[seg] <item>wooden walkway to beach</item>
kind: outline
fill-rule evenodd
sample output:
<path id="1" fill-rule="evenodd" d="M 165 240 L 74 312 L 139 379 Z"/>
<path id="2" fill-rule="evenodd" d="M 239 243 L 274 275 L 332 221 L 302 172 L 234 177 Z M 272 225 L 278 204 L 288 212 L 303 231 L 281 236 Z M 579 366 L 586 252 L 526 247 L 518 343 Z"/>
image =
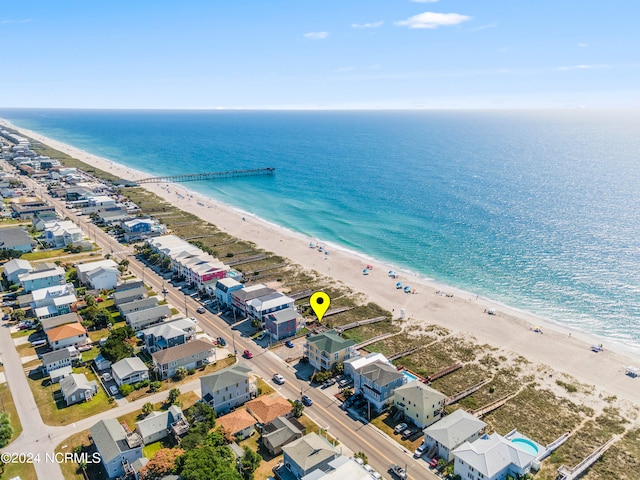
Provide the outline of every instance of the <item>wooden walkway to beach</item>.
<path id="1" fill-rule="evenodd" d="M 214 180 L 220 179 L 256 176 L 273 175 L 275 172 L 275 168 L 271 167 L 266 168 L 226 171 L 222 172 L 205 172 L 163 176 L 145 178 L 137 181 L 138 184 L 151 183 L 167 183 Z"/>

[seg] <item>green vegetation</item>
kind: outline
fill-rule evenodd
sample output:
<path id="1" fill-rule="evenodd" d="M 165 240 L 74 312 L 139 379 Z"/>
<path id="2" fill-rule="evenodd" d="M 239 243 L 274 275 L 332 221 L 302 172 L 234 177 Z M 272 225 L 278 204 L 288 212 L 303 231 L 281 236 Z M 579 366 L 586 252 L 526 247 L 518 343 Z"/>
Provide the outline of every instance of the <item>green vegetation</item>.
<path id="1" fill-rule="evenodd" d="M 10 421 L 10 416 L 6 413 L 0 413 L 0 448 L 1 448 L 7 445 L 13 436 L 14 431 Z"/>
<path id="2" fill-rule="evenodd" d="M 104 345 L 101 348 L 101 352 L 104 358 L 114 363 L 122 359 L 133 356 L 135 333 L 130 327 L 126 326 L 112 330 Z"/>

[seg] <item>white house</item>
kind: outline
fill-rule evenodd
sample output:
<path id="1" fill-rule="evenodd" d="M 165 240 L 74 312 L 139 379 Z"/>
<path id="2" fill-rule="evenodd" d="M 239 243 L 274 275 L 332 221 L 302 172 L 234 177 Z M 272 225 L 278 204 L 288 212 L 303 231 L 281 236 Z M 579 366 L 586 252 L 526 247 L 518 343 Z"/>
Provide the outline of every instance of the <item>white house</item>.
<path id="1" fill-rule="evenodd" d="M 275 292 L 247 301 L 247 313 L 254 318 L 264 322 L 264 318 L 267 314 L 286 309 L 294 309 L 294 299 L 291 298 L 279 292 Z"/>
<path id="2" fill-rule="evenodd" d="M 242 289 L 243 285 L 239 282 L 232 278 L 227 277 L 222 279 L 218 280 L 215 287 L 215 295 L 217 300 L 220 307 L 225 307 L 229 308 L 231 305 L 231 293 L 236 290 Z"/>
<path id="3" fill-rule="evenodd" d="M 119 272 L 117 263 L 110 259 L 100 261 L 78 264 L 76 267 L 78 278 L 83 284 L 88 286 L 93 289 L 100 290 L 109 290 L 114 288 L 117 284 Z"/>
<path id="4" fill-rule="evenodd" d="M 452 451 L 465 442 L 472 442 L 480 436 L 486 427 L 486 423 L 463 410 L 459 409 L 435 423 L 424 429 L 424 442 L 427 446 L 427 453 L 433 451 L 433 455 L 442 458 L 448 462 L 453 459 Z"/>
<path id="5" fill-rule="evenodd" d="M 106 419 L 100 421 L 89 429 L 90 437 L 93 442 L 107 473 L 109 478 L 114 478 L 123 475 L 125 471 L 125 467 L 129 468 L 132 463 L 143 457 L 142 450 L 143 444 L 142 439 L 137 432 L 128 433 L 117 419 Z"/>
<path id="6" fill-rule="evenodd" d="M 28 261 L 17 258 L 11 260 L 4 265 L 4 275 L 9 283 L 18 283 L 18 277 L 19 275 L 28 273 L 34 270 L 32 266 Z"/>
<path id="7" fill-rule="evenodd" d="M 113 364 L 111 368 L 113 377 L 118 386 L 125 384 L 132 384 L 149 379 L 149 370 L 139 357 L 130 357 L 121 360 Z"/>
<path id="8" fill-rule="evenodd" d="M 45 240 L 51 247 L 60 248 L 82 241 L 83 237 L 82 229 L 71 221 L 65 220 L 59 220 L 57 221 L 49 222 L 45 224 L 44 237 Z"/>
<path id="9" fill-rule="evenodd" d="M 71 309 L 71 305 L 78 301 L 75 295 L 75 290 L 72 284 L 64 284 L 36 290 L 32 291 L 32 299 L 31 306 L 38 319 L 41 319 L 63 314 L 70 313 Z"/>
<path id="10" fill-rule="evenodd" d="M 61 392 L 65 401 L 67 406 L 84 401 L 90 401 L 95 394 L 98 392 L 97 381 L 89 381 L 84 374 L 73 374 L 73 373 L 60 380 Z"/>
<path id="11" fill-rule="evenodd" d="M 49 343 L 53 350 L 57 350 L 69 347 L 78 347 L 86 344 L 88 340 L 87 330 L 79 323 L 69 323 L 46 331 L 46 335 Z"/>
<path id="12" fill-rule="evenodd" d="M 136 422 L 135 431 L 141 436 L 142 440 L 145 445 L 156 442 L 168 436 L 168 432 L 172 424 L 184 419 L 183 413 L 179 406 L 173 405 L 164 411 L 153 411 L 142 420 Z"/>
<path id="13" fill-rule="evenodd" d="M 381 353 L 377 352 L 373 352 L 363 356 L 357 356 L 344 360 L 344 374 L 349 377 L 353 379 L 355 375 L 355 371 L 360 368 L 370 364 L 378 361 L 381 362 L 391 364 L 391 362 Z"/>

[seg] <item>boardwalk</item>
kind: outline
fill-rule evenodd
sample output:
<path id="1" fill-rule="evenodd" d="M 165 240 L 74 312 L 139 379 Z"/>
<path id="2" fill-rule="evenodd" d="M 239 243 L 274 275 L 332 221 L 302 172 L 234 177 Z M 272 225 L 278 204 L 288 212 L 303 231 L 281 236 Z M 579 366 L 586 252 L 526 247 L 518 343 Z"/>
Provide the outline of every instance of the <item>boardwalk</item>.
<path id="1" fill-rule="evenodd" d="M 151 183 L 186 182 L 191 181 L 199 181 L 252 176 L 274 175 L 276 169 L 272 167 L 267 168 L 242 170 L 236 170 L 220 172 L 208 172 L 194 173 L 145 178 L 137 181 L 138 184 Z"/>

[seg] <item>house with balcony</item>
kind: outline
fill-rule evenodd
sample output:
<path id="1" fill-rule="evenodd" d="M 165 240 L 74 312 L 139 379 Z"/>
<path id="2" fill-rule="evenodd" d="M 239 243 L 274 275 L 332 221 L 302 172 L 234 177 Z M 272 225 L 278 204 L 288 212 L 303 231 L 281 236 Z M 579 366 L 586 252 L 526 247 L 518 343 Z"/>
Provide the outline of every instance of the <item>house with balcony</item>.
<path id="1" fill-rule="evenodd" d="M 220 307 L 223 308 L 231 308 L 231 295 L 233 291 L 239 290 L 243 288 L 243 284 L 232 278 L 227 277 L 221 279 L 216 282 L 215 287 L 215 296 Z"/>
<path id="2" fill-rule="evenodd" d="M 134 432 L 128 433 L 117 419 L 105 419 L 97 423 L 89 429 L 90 437 L 98 453 L 109 478 L 114 478 L 122 476 L 127 472 L 131 471 L 131 464 L 137 460 L 143 457 L 142 449 L 143 445 L 142 439 L 138 433 Z"/>
<path id="3" fill-rule="evenodd" d="M 264 315 L 265 329 L 269 334 L 274 342 L 296 335 L 304 326 L 304 318 L 294 309 L 285 309 Z"/>
<path id="4" fill-rule="evenodd" d="M 125 317 L 127 324 L 135 331 L 140 331 L 152 325 L 160 323 L 165 319 L 172 316 L 171 310 L 168 305 L 159 305 L 154 307 L 129 313 Z"/>
<path id="5" fill-rule="evenodd" d="M 202 399 L 215 410 L 217 414 L 227 412 L 231 409 L 245 404 L 249 400 L 257 395 L 257 380 L 255 376 L 251 374 L 251 369 L 246 364 L 240 363 L 200 378 Z"/>
<path id="6" fill-rule="evenodd" d="M 184 416 L 181 408 L 176 405 L 171 405 L 166 411 L 156 411 L 152 412 L 143 419 L 135 423 L 135 432 L 139 434 L 144 444 L 148 445 L 168 437 L 172 425 L 183 420 Z"/>
<path id="7" fill-rule="evenodd" d="M 292 310 L 294 309 L 294 299 L 291 298 L 279 292 L 274 292 L 266 295 L 254 298 L 246 302 L 247 310 L 249 316 L 262 322 L 264 322 L 266 315 L 287 309 Z"/>
<path id="8" fill-rule="evenodd" d="M 80 227 L 71 221 L 67 220 L 57 220 L 45 224 L 44 237 L 44 241 L 50 246 L 54 248 L 63 248 L 67 246 L 75 244 L 83 240 L 83 233 Z"/>
<path id="9" fill-rule="evenodd" d="M 405 419 L 409 420 L 421 429 L 426 427 L 440 420 L 444 407 L 445 395 L 425 384 L 417 380 L 413 380 L 395 389 L 393 401 L 394 405 L 404 413 Z"/>
<path id="10" fill-rule="evenodd" d="M 390 364 L 392 363 L 381 353 L 375 352 L 368 353 L 370 354 L 352 357 L 344 361 L 344 374 L 353 380 L 355 376 L 355 371 L 360 368 L 375 362 L 377 361 Z"/>
<path id="11" fill-rule="evenodd" d="M 209 359 L 214 356 L 215 346 L 211 342 L 201 339 L 197 339 L 187 343 L 156 351 L 152 356 L 153 367 L 162 379 L 173 377 L 177 369 L 182 367 L 188 370 L 199 368 L 209 363 Z"/>
<path id="12" fill-rule="evenodd" d="M 23 287 L 25 293 L 33 292 L 32 291 L 55 286 L 64 285 L 66 282 L 65 270 L 63 268 L 51 263 L 38 264 L 38 267 L 29 272 L 18 275 L 18 281 Z"/>
<path id="13" fill-rule="evenodd" d="M 365 400 L 367 400 L 372 408 L 378 411 L 384 410 L 392 401 L 394 392 L 396 388 L 400 387 L 406 383 L 407 377 L 398 371 L 396 367 L 385 362 L 379 362 L 377 361 L 364 366 L 355 371 L 354 382 L 355 394 L 361 394 Z"/>
<path id="14" fill-rule="evenodd" d="M 166 322 L 160 324 L 143 330 L 142 332 L 146 351 L 151 354 L 158 351 L 168 349 L 189 342 L 195 338 L 196 334 L 196 323 L 191 319 L 183 318 Z"/>
<path id="15" fill-rule="evenodd" d="M 313 366 L 316 371 L 321 371 L 330 370 L 336 363 L 340 363 L 352 357 L 357 356 L 357 352 L 355 348 L 355 341 L 343 338 L 333 330 L 330 330 L 319 334 L 308 337 L 303 349 L 303 355 L 309 359 L 309 363 Z"/>
<path id="16" fill-rule="evenodd" d="M 480 437 L 488 424 L 465 411 L 461 409 L 459 409 L 426 428 L 423 430 L 424 436 L 424 442 L 427 446 L 427 452 L 430 452 L 429 457 L 437 456 L 449 462 L 453 459 L 453 451 L 465 442 L 471 443 Z"/>
<path id="17" fill-rule="evenodd" d="M 92 289 L 99 290 L 109 290 L 114 289 L 117 284 L 119 275 L 118 264 L 110 259 L 100 261 L 83 263 L 76 265 L 78 278 L 82 283 Z"/>
<path id="18" fill-rule="evenodd" d="M 35 290 L 31 293 L 32 297 L 31 306 L 36 316 L 40 320 L 59 315 L 70 313 L 72 305 L 76 303 L 77 299 L 75 295 L 75 290 L 72 284 L 64 284 Z"/>
<path id="19" fill-rule="evenodd" d="M 121 225 L 123 229 L 125 241 L 129 243 L 143 240 L 149 237 L 161 235 L 165 234 L 167 229 L 165 225 L 154 219 L 146 218 L 136 218 L 123 222 Z"/>
<path id="20" fill-rule="evenodd" d="M 9 284 L 16 284 L 20 282 L 18 278 L 20 275 L 28 273 L 34 270 L 34 268 L 29 261 L 18 258 L 15 258 L 4 264 L 4 268 L 3 275 Z"/>
<path id="21" fill-rule="evenodd" d="M 125 384 L 134 384 L 149 379 L 149 368 L 144 364 L 140 358 L 136 357 L 130 357 L 121 360 L 113 364 L 111 368 L 113 378 L 118 386 Z"/>
<path id="22" fill-rule="evenodd" d="M 50 346 L 54 350 L 66 349 L 68 347 L 79 347 L 85 345 L 88 341 L 88 335 L 86 329 L 79 323 L 69 323 L 46 331 L 46 335 Z"/>
<path id="23" fill-rule="evenodd" d="M 248 317 L 248 302 L 253 299 L 268 295 L 272 293 L 277 293 L 274 289 L 267 287 L 263 284 L 256 284 L 236 290 L 231 293 L 231 304 L 235 314 L 239 320 Z"/>
<path id="24" fill-rule="evenodd" d="M 118 304 L 117 308 L 120 313 L 122 318 L 126 317 L 130 313 L 143 310 L 154 307 L 158 306 L 159 302 L 157 295 L 151 297 L 141 298 L 130 302 Z"/>

